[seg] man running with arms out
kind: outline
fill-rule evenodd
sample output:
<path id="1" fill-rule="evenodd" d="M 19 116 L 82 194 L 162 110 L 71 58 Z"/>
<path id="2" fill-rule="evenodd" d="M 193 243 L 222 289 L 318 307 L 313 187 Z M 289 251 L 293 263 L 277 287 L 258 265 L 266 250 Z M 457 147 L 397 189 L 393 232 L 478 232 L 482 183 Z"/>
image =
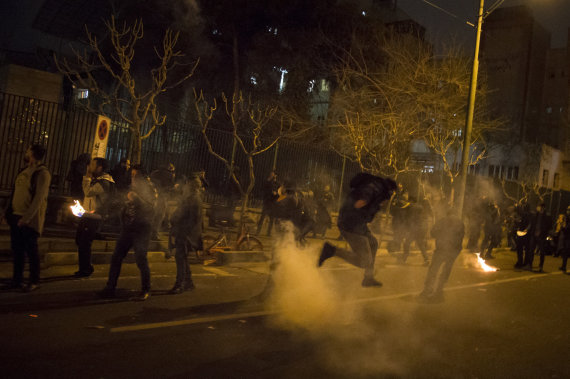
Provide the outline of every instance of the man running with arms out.
<path id="1" fill-rule="evenodd" d="M 377 240 L 371 233 L 367 224 L 372 221 L 384 201 L 390 199 L 397 186 L 393 180 L 364 173 L 359 173 L 350 182 L 351 190 L 345 199 L 339 212 L 338 221 L 338 227 L 343 237 L 350 245 L 351 250 L 338 248 L 325 242 L 319 258 L 318 266 L 322 265 L 327 259 L 335 255 L 356 266 L 365 269 L 362 287 L 380 286 L 383 284 L 374 278 L 374 265 L 378 244 Z"/>

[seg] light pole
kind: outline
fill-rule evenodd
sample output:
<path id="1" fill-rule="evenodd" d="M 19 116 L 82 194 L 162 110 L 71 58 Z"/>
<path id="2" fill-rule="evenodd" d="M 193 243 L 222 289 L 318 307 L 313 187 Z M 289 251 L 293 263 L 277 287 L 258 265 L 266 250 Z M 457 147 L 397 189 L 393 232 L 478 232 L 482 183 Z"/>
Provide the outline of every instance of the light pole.
<path id="1" fill-rule="evenodd" d="M 484 4 L 484 0 L 480 0 L 480 5 L 478 17 L 474 58 L 471 78 L 468 105 L 468 109 L 466 119 L 466 123 L 463 132 L 462 164 L 461 167 L 460 185 L 458 193 L 458 200 L 457 204 L 459 212 L 463 215 L 464 202 L 465 198 L 466 185 L 470 154 L 471 137 L 473 122 L 477 86 L 477 82 L 479 63 L 479 54 L 481 34 L 483 20 Z"/>

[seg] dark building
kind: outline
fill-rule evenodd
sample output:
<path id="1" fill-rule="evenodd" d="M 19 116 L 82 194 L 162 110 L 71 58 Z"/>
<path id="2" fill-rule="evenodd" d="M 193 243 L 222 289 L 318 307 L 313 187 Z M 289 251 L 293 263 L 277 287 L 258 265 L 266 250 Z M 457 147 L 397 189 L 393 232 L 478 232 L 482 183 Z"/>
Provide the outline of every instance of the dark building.
<path id="1" fill-rule="evenodd" d="M 550 33 L 534 19 L 530 9 L 526 6 L 517 6 L 497 9 L 486 19 L 483 29 L 481 59 L 487 70 L 489 88 L 492 92 L 490 98 L 490 103 L 496 116 L 500 117 L 506 120 L 509 131 L 509 139 L 533 143 L 544 143 L 547 138 L 548 130 L 544 130 L 540 122 L 542 113 L 544 74 L 546 66 L 547 54 L 550 48 Z"/>

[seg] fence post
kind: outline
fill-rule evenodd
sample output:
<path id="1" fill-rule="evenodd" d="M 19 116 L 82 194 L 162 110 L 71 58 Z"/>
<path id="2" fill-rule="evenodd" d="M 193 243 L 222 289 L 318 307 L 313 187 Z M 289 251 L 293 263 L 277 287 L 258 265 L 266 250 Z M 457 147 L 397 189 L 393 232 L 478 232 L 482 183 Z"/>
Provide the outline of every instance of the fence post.
<path id="1" fill-rule="evenodd" d="M 346 157 L 343 156 L 343 161 L 341 177 L 339 188 L 338 201 L 338 208 L 336 209 L 340 209 L 342 202 L 342 192 L 344 179 L 346 163 Z"/>
<path id="2" fill-rule="evenodd" d="M 278 154 L 279 147 L 279 143 L 278 141 L 275 145 L 274 159 L 273 160 L 272 171 L 275 171 L 276 169 L 277 158 Z"/>

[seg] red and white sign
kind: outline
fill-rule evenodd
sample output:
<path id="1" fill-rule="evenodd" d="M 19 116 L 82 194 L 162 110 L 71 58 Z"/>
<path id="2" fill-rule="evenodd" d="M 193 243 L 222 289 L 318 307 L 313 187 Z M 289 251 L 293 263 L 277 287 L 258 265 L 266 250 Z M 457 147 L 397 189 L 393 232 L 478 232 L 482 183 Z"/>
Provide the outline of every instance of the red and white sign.
<path id="1" fill-rule="evenodd" d="M 96 132 L 94 139 L 93 149 L 91 154 L 92 158 L 100 157 L 101 158 L 105 158 L 111 122 L 110 118 L 100 115 L 98 116 Z"/>

